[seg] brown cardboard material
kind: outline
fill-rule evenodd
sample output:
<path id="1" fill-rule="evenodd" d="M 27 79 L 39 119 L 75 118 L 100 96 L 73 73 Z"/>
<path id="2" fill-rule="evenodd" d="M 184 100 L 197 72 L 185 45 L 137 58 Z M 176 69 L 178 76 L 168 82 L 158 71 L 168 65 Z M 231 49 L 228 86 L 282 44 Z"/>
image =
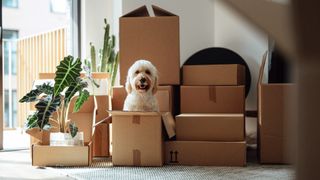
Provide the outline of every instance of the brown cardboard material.
<path id="1" fill-rule="evenodd" d="M 158 89 L 156 94 L 155 95 L 158 101 L 160 112 L 172 112 L 174 111 L 173 98 L 173 87 L 171 86 L 158 86 Z M 115 87 L 113 90 L 112 106 L 112 110 L 123 110 L 123 107 L 125 99 L 127 95 L 127 93 L 124 87 L 122 86 L 118 86 L 120 87 Z"/>
<path id="2" fill-rule="evenodd" d="M 246 144 L 244 141 L 240 142 L 221 142 L 199 141 L 166 141 L 165 144 L 165 159 L 166 164 L 185 165 L 190 165 L 194 166 L 198 165 L 205 166 L 246 166 Z"/>
<path id="3" fill-rule="evenodd" d="M 137 60 L 144 59 L 151 61 L 153 65 L 155 65 L 159 73 L 159 85 L 176 85 L 180 84 L 180 57 L 179 42 L 180 44 L 179 35 L 179 17 L 156 6 L 152 6 L 155 16 L 156 17 L 150 17 L 148 12 L 146 6 L 143 6 L 121 17 L 119 30 L 120 35 L 119 39 L 120 53 L 120 84 L 124 85 L 126 80 L 128 68 Z"/>
<path id="4" fill-rule="evenodd" d="M 183 114 L 176 116 L 176 139 L 180 141 L 244 141 L 245 133 L 245 123 L 243 114 Z"/>
<path id="5" fill-rule="evenodd" d="M 176 131 L 175 127 L 176 125 L 174 124 L 176 124 L 174 119 L 171 113 L 169 112 L 164 112 L 166 113 L 162 113 L 162 118 L 167 135 L 168 133 L 168 138 L 170 139 L 176 135 Z"/>
<path id="6" fill-rule="evenodd" d="M 79 128 L 79 132 L 84 132 L 84 142 L 85 146 L 68 146 L 70 147 L 62 146 L 35 145 L 32 146 L 32 165 L 35 166 L 87 166 L 91 164 L 93 156 L 92 142 L 95 129 L 93 126 L 95 123 L 97 108 L 97 104 L 95 96 L 90 96 L 88 100 L 84 104 L 82 108 L 76 113 L 70 114 L 69 117 L 71 120 L 71 122 L 75 122 L 78 128 Z M 74 102 L 73 98 L 70 104 L 70 110 L 73 106 Z"/>
<path id="7" fill-rule="evenodd" d="M 181 113 L 243 113 L 245 106 L 245 90 L 244 86 L 180 86 L 181 100 Z"/>
<path id="8" fill-rule="evenodd" d="M 243 65 L 235 64 L 220 64 L 218 65 L 184 65 L 183 68 L 183 85 L 244 85 L 245 83 L 245 68 Z"/>
<path id="9" fill-rule="evenodd" d="M 267 84 L 262 82 L 264 66 L 266 61 L 266 56 L 265 54 L 262 64 L 260 68 L 260 73 L 258 83 L 258 114 L 259 130 L 258 128 L 259 136 L 259 141 L 260 159 L 260 163 L 292 163 L 294 157 L 296 152 L 294 147 L 288 147 L 289 141 L 289 136 L 292 132 L 296 119 L 295 103 L 296 105 L 294 93 L 295 89 L 295 84 L 286 83 L 284 84 Z M 290 110 L 290 112 L 286 112 L 286 110 Z"/>
<path id="10" fill-rule="evenodd" d="M 163 152 L 163 143 L 162 128 L 161 115 L 156 112 L 133 112 L 115 111 L 111 111 L 112 119 L 112 159 L 113 165 L 128 166 L 162 166 L 164 161 Z"/>

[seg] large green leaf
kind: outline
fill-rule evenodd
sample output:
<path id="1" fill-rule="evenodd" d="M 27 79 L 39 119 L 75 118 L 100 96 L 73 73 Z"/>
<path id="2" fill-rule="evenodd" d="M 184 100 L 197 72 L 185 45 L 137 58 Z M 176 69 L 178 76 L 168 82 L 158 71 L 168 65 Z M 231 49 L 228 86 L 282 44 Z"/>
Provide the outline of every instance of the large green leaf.
<path id="1" fill-rule="evenodd" d="M 35 112 L 35 113 L 29 116 L 28 116 L 26 125 L 28 129 L 35 128 L 33 127 L 38 127 L 37 119 L 38 111 Z"/>
<path id="2" fill-rule="evenodd" d="M 38 96 L 43 93 L 48 95 L 53 93 L 53 87 L 49 84 L 51 83 L 44 83 L 41 85 L 39 85 L 35 87 L 37 88 L 32 90 L 19 100 L 20 103 L 27 102 L 33 102 L 38 100 Z"/>
<path id="3" fill-rule="evenodd" d="M 52 114 L 52 113 L 56 111 L 59 106 L 61 101 L 60 96 L 56 96 L 54 97 L 51 95 L 41 99 L 40 100 L 35 106 L 38 112 L 37 115 L 37 123 L 39 127 L 43 129 L 45 126 L 49 124 L 49 118 Z"/>
<path id="4" fill-rule="evenodd" d="M 79 95 L 81 91 L 88 86 L 87 82 L 83 81 L 81 78 L 77 78 L 76 82 L 72 84 L 72 85 L 68 87 L 67 91 L 65 93 L 65 97 L 64 102 L 65 100 L 65 105 L 68 105 L 72 98 L 75 94 L 77 92 L 79 92 Z"/>
<path id="5" fill-rule="evenodd" d="M 82 69 L 81 66 L 81 61 L 78 57 L 74 62 L 74 58 L 72 56 L 68 56 L 64 58 L 57 67 L 56 75 L 54 81 L 55 79 L 54 92 L 54 96 L 56 96 L 60 94 L 66 87 L 70 86 L 74 83 L 75 83 L 77 78 L 80 77 L 80 73 Z"/>
<path id="6" fill-rule="evenodd" d="M 84 103 L 89 97 L 90 95 L 88 91 L 86 90 L 82 90 L 84 91 L 81 91 L 75 103 L 75 105 L 73 111 L 74 112 L 78 112 Z"/>

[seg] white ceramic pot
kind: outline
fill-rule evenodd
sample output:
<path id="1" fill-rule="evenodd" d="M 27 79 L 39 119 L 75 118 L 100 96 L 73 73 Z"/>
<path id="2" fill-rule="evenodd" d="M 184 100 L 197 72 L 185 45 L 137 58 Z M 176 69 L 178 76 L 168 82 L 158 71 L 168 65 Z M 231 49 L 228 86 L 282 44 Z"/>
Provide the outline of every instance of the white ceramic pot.
<path id="1" fill-rule="evenodd" d="M 65 133 L 58 132 L 54 133 L 50 133 L 50 146 L 84 146 L 84 133 L 82 132 L 78 132 L 76 136 L 72 138 L 71 134 L 69 133 Z"/>

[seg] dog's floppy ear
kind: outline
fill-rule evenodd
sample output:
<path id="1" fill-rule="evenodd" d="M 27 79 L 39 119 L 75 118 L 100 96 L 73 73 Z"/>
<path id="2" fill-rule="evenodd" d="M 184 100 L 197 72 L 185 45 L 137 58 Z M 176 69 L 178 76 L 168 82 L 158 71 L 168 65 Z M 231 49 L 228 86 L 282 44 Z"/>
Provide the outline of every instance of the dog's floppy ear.
<path id="1" fill-rule="evenodd" d="M 155 80 L 153 87 L 152 92 L 154 95 L 157 91 L 158 87 L 158 78 L 156 75 Z"/>
<path id="2" fill-rule="evenodd" d="M 132 86 L 131 85 L 129 76 L 127 76 L 127 80 L 125 86 L 127 93 L 130 94 L 132 90 Z"/>

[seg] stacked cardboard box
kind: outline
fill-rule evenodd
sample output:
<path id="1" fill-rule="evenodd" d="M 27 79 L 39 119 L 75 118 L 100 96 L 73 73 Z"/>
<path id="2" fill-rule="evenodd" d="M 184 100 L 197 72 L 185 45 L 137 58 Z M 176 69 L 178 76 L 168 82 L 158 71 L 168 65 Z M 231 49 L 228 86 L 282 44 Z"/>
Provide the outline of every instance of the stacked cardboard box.
<path id="1" fill-rule="evenodd" d="M 176 141 L 169 141 L 165 143 L 166 154 L 166 163 L 172 164 L 191 165 L 213 165 L 236 166 L 242 166 L 246 164 L 245 122 L 244 119 L 245 95 L 244 80 L 245 79 L 244 66 L 233 64 L 231 65 L 189 65 L 183 67 L 183 84 L 180 89 L 181 111 L 182 114 L 176 116 Z"/>
<path id="2" fill-rule="evenodd" d="M 157 68 L 159 77 L 159 86 L 156 95 L 161 113 L 155 112 L 122 112 L 123 106 L 127 93 L 124 87 L 114 88 L 114 92 L 112 102 L 112 160 L 114 165 L 147 166 L 161 166 L 164 161 L 163 142 L 162 121 L 171 119 L 167 112 L 175 114 L 174 85 L 180 85 L 180 75 L 179 26 L 179 17 L 167 11 L 155 6 L 151 6 L 155 16 L 151 18 L 145 5 L 139 8 L 128 13 L 120 18 L 120 36 L 119 40 L 120 44 L 120 84 L 124 85 L 129 67 L 137 60 L 142 59 L 149 60 Z M 172 129 L 168 131 L 168 121 L 163 121 L 168 132 L 172 133 Z"/>

